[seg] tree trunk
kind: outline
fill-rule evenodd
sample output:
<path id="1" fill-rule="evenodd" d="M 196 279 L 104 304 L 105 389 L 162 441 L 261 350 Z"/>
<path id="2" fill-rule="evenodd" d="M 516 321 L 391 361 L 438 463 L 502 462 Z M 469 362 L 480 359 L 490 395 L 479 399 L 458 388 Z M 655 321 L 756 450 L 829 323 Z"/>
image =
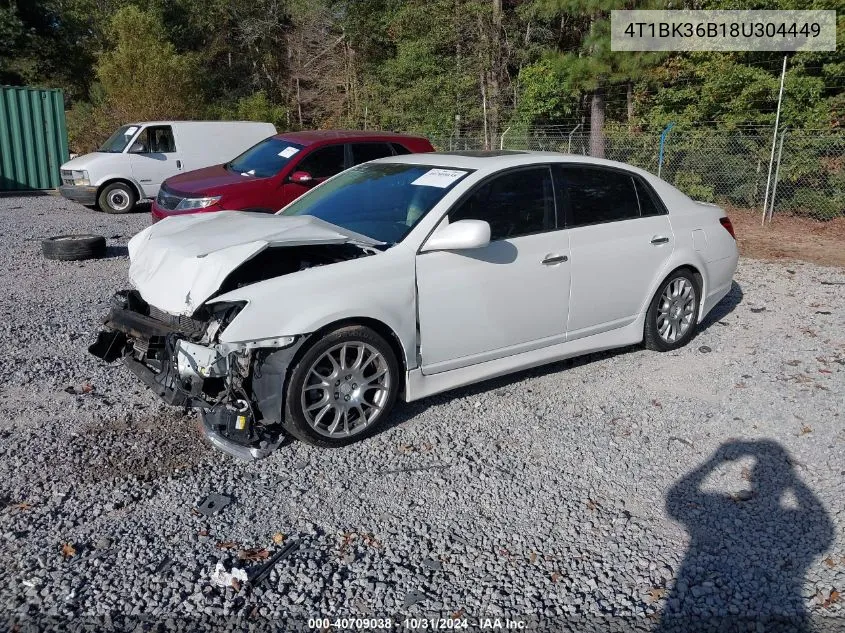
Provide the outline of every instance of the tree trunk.
<path id="1" fill-rule="evenodd" d="M 491 37 L 488 60 L 490 65 L 487 100 L 489 104 L 490 114 L 490 138 L 495 138 L 499 132 L 499 128 L 501 93 L 502 49 L 501 35 L 502 27 L 502 0 L 492 0 L 492 14 Z"/>
<path id="2" fill-rule="evenodd" d="M 296 89 L 296 101 L 299 129 L 302 129 L 303 125 L 302 107 L 300 87 L 300 78 L 296 77 L 295 83 Z"/>
<path id="3" fill-rule="evenodd" d="M 627 116 L 627 121 L 630 129 L 633 123 L 634 113 L 633 88 L 633 83 L 628 81 L 626 94 Z"/>
<path id="4" fill-rule="evenodd" d="M 487 105 L 488 101 L 487 96 L 485 72 L 484 74 L 483 70 L 480 74 L 480 82 L 482 102 L 483 122 L 484 144 L 484 149 L 488 150 L 490 149 L 488 133 L 488 109 Z"/>
<path id="5" fill-rule="evenodd" d="M 591 104 L 590 133 L 590 155 L 599 158 L 604 158 L 605 154 L 605 139 L 604 134 L 605 108 L 604 91 L 601 86 L 592 93 Z"/>

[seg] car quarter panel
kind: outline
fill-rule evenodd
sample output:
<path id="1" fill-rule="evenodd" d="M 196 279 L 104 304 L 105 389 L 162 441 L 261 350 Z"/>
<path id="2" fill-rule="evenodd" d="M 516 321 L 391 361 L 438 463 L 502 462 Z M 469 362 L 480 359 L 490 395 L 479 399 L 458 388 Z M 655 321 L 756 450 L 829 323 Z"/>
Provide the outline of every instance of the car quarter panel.
<path id="1" fill-rule="evenodd" d="M 675 232 L 682 246 L 679 260 L 690 265 L 694 265 L 701 274 L 703 284 L 699 320 L 703 318 L 731 289 L 739 255 L 735 240 L 718 220 L 726 215 L 718 206 L 688 200 L 683 204 L 678 204 L 670 217 Z"/>

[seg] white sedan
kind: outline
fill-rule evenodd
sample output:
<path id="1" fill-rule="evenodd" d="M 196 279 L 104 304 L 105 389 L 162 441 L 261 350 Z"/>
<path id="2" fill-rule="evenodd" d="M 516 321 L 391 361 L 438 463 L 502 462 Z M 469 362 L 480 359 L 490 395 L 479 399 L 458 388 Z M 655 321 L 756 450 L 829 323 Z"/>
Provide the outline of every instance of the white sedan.
<path id="1" fill-rule="evenodd" d="M 357 166 L 323 183 L 275 215 L 222 212 L 172 217 L 142 231 L 129 242 L 131 290 L 119 292 L 92 353 L 110 361 L 120 358 L 168 403 L 201 409 L 206 434 L 216 447 L 243 458 L 264 457 L 287 435 L 327 448 L 344 445 L 370 435 L 385 420 L 398 397 L 408 401 L 515 371 L 587 353 L 644 342 L 652 350 L 669 351 L 689 343 L 702 319 L 729 291 L 739 256 L 731 223 L 719 207 L 695 201 L 650 173 L 624 164 L 572 155 L 504 151 L 396 156 Z"/>

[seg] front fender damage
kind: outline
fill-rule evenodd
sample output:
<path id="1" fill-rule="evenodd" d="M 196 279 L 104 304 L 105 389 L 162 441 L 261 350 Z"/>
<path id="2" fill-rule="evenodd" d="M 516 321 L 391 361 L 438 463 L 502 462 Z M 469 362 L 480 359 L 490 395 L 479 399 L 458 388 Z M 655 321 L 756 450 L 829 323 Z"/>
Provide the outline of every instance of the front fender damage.
<path id="1" fill-rule="evenodd" d="M 242 459 L 260 459 L 270 454 L 283 440 L 282 418 L 284 407 L 284 388 L 288 370 L 304 340 L 301 336 L 293 345 L 280 349 L 259 349 L 245 352 L 250 359 L 251 368 L 246 384 L 241 383 L 240 392 L 244 397 L 217 404 L 201 411 L 204 432 L 213 445 L 223 451 Z"/>
<path id="2" fill-rule="evenodd" d="M 222 324 L 211 319 L 207 321 L 184 317 L 173 317 L 151 308 L 134 290 L 117 294 L 104 323 L 105 329 L 88 351 L 109 363 L 123 357 L 125 365 L 146 385 L 168 404 L 199 410 L 205 435 L 216 448 L 242 459 L 258 459 L 268 456 L 284 439 L 282 422 L 285 378 L 297 352 L 305 340 L 304 336 L 280 337 L 272 340 L 237 343 L 216 343 L 212 340 Z"/>

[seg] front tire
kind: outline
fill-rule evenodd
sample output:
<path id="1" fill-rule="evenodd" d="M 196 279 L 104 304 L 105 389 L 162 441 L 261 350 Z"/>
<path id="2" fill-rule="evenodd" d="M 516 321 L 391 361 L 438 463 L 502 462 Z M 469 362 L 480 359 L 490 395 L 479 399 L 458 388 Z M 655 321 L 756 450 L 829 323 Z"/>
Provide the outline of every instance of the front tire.
<path id="1" fill-rule="evenodd" d="M 364 326 L 346 326 L 338 329 L 320 338 L 306 350 L 294 367 L 287 382 L 283 428 L 299 440 L 321 447 L 338 447 L 347 445 L 371 435 L 387 417 L 395 402 L 399 388 L 400 376 L 399 365 L 391 346 L 378 333 Z"/>
<path id="2" fill-rule="evenodd" d="M 687 344 L 696 333 L 700 301 L 700 286 L 694 275 L 688 270 L 682 269 L 674 272 L 660 285 L 650 305 L 646 315 L 644 338 L 646 349 L 662 352 L 677 349 Z"/>
<path id="3" fill-rule="evenodd" d="M 132 186 L 123 182 L 114 182 L 103 188 L 98 197 L 98 205 L 101 210 L 107 213 L 116 214 L 123 214 L 131 212 L 135 207 L 137 200 L 136 194 Z"/>

